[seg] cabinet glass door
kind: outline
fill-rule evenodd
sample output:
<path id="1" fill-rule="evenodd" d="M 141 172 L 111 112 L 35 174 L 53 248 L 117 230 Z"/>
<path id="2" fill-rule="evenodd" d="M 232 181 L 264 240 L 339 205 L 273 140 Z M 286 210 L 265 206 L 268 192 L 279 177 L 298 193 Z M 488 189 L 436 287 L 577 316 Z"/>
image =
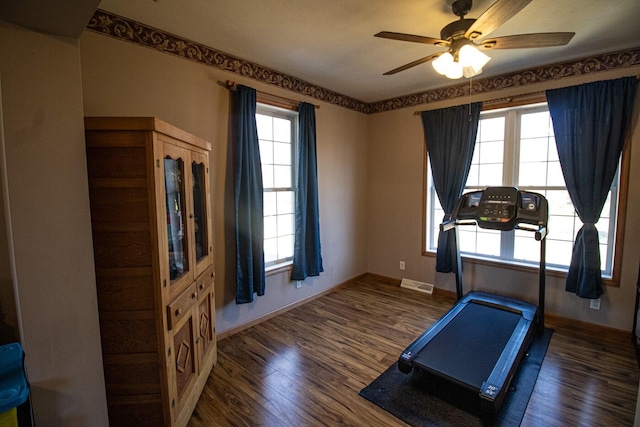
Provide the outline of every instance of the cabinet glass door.
<path id="1" fill-rule="evenodd" d="M 186 246 L 185 213 L 184 184 L 184 162 L 182 158 L 172 158 L 168 156 L 164 159 L 167 229 L 169 260 L 169 275 L 172 282 L 189 270 Z"/>
<path id="2" fill-rule="evenodd" d="M 192 159 L 191 165 L 192 179 L 193 221 L 196 265 L 196 275 L 201 273 L 209 264 L 210 244 L 209 240 L 210 232 L 209 228 L 210 224 L 209 219 L 208 199 L 209 195 L 208 189 L 208 176 L 207 172 L 208 164 L 208 157 L 197 153 L 192 153 Z"/>

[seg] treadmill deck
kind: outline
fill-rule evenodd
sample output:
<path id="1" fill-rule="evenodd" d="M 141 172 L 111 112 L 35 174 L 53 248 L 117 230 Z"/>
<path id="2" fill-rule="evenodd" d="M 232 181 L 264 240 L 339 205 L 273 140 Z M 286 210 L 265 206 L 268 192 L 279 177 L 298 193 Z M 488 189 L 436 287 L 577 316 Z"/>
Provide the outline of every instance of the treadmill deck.
<path id="1" fill-rule="evenodd" d="M 437 322 L 412 343 L 402 354 L 399 361 L 400 371 L 407 373 L 414 367 L 438 376 L 450 382 L 478 392 L 483 406 L 486 410 L 495 412 L 503 401 L 507 389 L 523 355 L 528 348 L 535 334 L 538 309 L 536 305 L 502 296 L 480 292 L 470 292 L 455 305 Z"/>

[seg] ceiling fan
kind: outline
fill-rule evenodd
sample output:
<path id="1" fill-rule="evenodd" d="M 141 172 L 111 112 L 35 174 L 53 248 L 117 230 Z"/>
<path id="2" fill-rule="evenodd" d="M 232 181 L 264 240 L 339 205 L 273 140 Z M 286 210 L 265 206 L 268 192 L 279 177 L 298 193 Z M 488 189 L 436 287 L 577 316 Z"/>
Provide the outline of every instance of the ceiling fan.
<path id="1" fill-rule="evenodd" d="M 518 13 L 533 0 L 498 0 L 494 3 L 477 19 L 469 19 L 465 18 L 472 6 L 473 0 L 455 0 L 452 4 L 452 12 L 461 18 L 445 26 L 441 31 L 440 39 L 429 37 L 393 32 L 383 31 L 374 35 L 375 37 L 433 45 L 448 48 L 447 52 L 440 52 L 430 55 L 384 73 L 384 75 L 391 75 L 433 60 L 433 65 L 437 72 L 451 78 L 469 77 L 482 73 L 482 68 L 490 58 L 475 48 L 476 47 L 486 50 L 544 47 L 566 45 L 576 33 L 570 32 L 560 32 L 525 34 L 491 38 L 487 36 Z"/>

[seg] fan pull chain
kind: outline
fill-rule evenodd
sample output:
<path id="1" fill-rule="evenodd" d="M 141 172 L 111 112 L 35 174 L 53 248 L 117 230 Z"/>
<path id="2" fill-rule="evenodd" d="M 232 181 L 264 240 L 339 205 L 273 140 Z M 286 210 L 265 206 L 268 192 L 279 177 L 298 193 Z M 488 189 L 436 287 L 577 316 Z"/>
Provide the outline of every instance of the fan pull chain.
<path id="1" fill-rule="evenodd" d="M 468 121 L 470 122 L 472 118 L 472 104 L 471 100 L 472 88 L 472 78 L 474 77 L 470 77 L 469 80 L 469 102 L 468 107 L 469 105 L 468 116 Z"/>

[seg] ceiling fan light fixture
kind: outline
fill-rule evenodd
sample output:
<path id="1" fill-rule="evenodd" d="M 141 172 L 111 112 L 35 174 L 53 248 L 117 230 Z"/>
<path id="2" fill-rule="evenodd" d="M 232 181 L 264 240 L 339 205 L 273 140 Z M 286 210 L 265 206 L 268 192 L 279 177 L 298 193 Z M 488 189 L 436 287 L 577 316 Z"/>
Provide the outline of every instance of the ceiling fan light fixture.
<path id="1" fill-rule="evenodd" d="M 462 46 L 455 57 L 449 52 L 444 53 L 432 62 L 434 69 L 440 74 L 452 79 L 458 79 L 462 77 L 470 78 L 481 73 L 483 67 L 491 58 L 472 46 L 468 44 Z"/>
<path id="2" fill-rule="evenodd" d="M 469 73 L 474 72 L 471 76 L 479 74 L 482 72 L 482 68 L 488 63 L 491 58 L 483 53 L 473 46 L 468 43 L 460 48 L 459 55 L 459 60 L 462 64 L 464 68 L 468 68 Z"/>
<path id="3" fill-rule="evenodd" d="M 446 52 L 441 55 L 432 62 L 433 67 L 435 71 L 442 75 L 446 75 L 446 74 L 453 63 L 454 59 L 450 52 Z"/>
<path id="4" fill-rule="evenodd" d="M 460 62 L 453 61 L 449 66 L 448 70 L 446 71 L 445 76 L 450 79 L 458 79 L 462 77 L 464 73 L 463 72 L 463 68 L 464 68 Z"/>

